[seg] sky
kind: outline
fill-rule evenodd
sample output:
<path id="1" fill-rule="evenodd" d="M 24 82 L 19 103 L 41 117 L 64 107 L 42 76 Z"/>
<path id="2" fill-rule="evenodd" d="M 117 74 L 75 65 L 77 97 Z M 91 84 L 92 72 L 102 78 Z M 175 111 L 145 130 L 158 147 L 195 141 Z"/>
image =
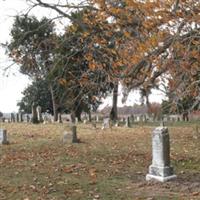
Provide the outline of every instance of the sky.
<path id="1" fill-rule="evenodd" d="M 17 112 L 18 108 L 17 103 L 22 97 L 21 93 L 31 82 L 27 76 L 23 75 L 18 72 L 19 67 L 16 65 L 14 65 L 5 72 L 4 69 L 10 65 L 11 63 L 8 58 L 5 54 L 3 49 L 0 46 L 0 111 L 6 113 L 13 112 Z M 4 43 L 10 40 L 9 33 L 11 29 L 14 17 L 12 17 L 16 15 L 27 8 L 26 1 L 24 0 L 0 0 L 0 43 Z M 139 103 L 140 99 L 138 92 L 135 92 L 130 94 L 127 100 L 126 105 L 132 105 L 135 103 Z M 45 16 L 55 16 L 55 13 L 49 10 L 45 9 L 37 9 L 33 11 L 38 17 L 42 17 L 45 13 Z M 150 98 L 150 102 L 161 102 L 164 97 L 162 93 L 154 91 Z M 109 96 L 100 107 L 101 108 L 112 104 L 112 96 Z M 120 90 L 118 106 L 124 106 L 121 102 L 122 95 Z"/>

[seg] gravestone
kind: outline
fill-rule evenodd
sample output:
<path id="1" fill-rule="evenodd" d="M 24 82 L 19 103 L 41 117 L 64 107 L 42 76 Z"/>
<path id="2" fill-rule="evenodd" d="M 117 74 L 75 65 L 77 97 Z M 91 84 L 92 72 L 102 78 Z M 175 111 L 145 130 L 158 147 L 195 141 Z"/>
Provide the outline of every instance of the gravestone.
<path id="1" fill-rule="evenodd" d="M 119 122 L 117 121 L 116 120 L 115 127 L 119 127 Z"/>
<path id="2" fill-rule="evenodd" d="M 19 120 L 19 113 L 16 113 L 16 121 L 18 124 Z"/>
<path id="3" fill-rule="evenodd" d="M 102 130 L 108 128 L 110 128 L 110 118 L 105 118 L 103 119 Z"/>
<path id="4" fill-rule="evenodd" d="M 65 143 L 71 143 L 72 141 L 72 133 L 66 132 L 66 130 L 63 134 L 62 142 Z"/>
<path id="5" fill-rule="evenodd" d="M 7 136 L 7 131 L 3 129 L 0 129 L 0 144 L 9 144 Z"/>
<path id="6" fill-rule="evenodd" d="M 11 113 L 10 117 L 10 121 L 13 122 L 15 122 L 15 117 L 14 113 Z"/>
<path id="7" fill-rule="evenodd" d="M 42 116 L 42 110 L 41 106 L 37 106 L 36 108 L 37 116 L 38 121 L 41 122 L 43 121 Z"/>
<path id="8" fill-rule="evenodd" d="M 84 119 L 83 122 L 85 125 L 87 123 L 87 119 Z"/>
<path id="9" fill-rule="evenodd" d="M 23 122 L 23 113 L 21 112 L 19 112 L 19 122 Z"/>
<path id="10" fill-rule="evenodd" d="M 75 124 L 72 124 L 71 130 L 72 132 L 72 143 L 79 143 L 80 142 L 78 138 L 77 137 L 77 128 Z"/>
<path id="11" fill-rule="evenodd" d="M 152 140 L 152 166 L 151 164 L 149 168 L 149 172 L 146 176 L 146 180 L 156 180 L 162 182 L 163 182 L 176 178 L 176 175 L 174 175 L 173 169 L 170 165 L 170 143 L 169 139 L 168 128 L 166 127 L 158 127 L 153 131 Z"/>
<path id="12" fill-rule="evenodd" d="M 26 115 L 26 122 L 29 123 L 30 121 L 30 117 L 27 113 Z"/>
<path id="13" fill-rule="evenodd" d="M 61 113 L 58 113 L 58 123 L 62 123 L 62 117 Z"/>
<path id="14" fill-rule="evenodd" d="M 125 126 L 129 128 L 130 128 L 130 118 L 128 117 L 127 116 Z"/>

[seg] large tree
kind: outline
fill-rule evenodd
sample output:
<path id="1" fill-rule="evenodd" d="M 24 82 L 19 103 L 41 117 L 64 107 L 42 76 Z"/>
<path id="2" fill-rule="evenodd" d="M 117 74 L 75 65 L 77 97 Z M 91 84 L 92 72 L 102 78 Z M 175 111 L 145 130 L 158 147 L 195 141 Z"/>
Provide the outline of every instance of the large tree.
<path id="1" fill-rule="evenodd" d="M 8 52 L 10 57 L 20 66 L 20 70 L 22 73 L 27 75 L 33 79 L 40 79 L 47 80 L 48 75 L 53 68 L 52 64 L 54 59 L 54 55 L 53 51 L 56 47 L 55 44 L 56 36 L 53 22 L 46 18 L 43 18 L 40 20 L 33 16 L 29 17 L 25 15 L 26 16 L 17 16 L 14 23 L 10 33 L 11 37 L 11 41 L 7 45 Z M 48 79 L 48 83 L 52 98 L 54 118 L 55 121 L 57 121 L 58 103 L 58 99 L 55 95 L 55 83 L 53 79 Z"/>
<path id="2" fill-rule="evenodd" d="M 105 69 L 111 78 L 123 78 L 124 84 L 129 88 L 128 92 L 132 89 L 137 88 L 141 85 L 144 90 L 150 86 L 153 87 L 160 79 L 161 74 L 165 74 L 176 88 L 180 89 L 183 84 L 179 84 L 186 78 L 193 83 L 193 87 L 185 87 L 189 91 L 194 91 L 196 86 L 193 76 L 199 68 L 199 47 L 200 43 L 199 38 L 199 28 L 200 19 L 199 15 L 200 9 L 200 2 L 195 0 L 187 0 L 183 1 L 175 0 L 163 1 L 155 0 L 151 1 L 127 0 L 105 0 L 83 1 L 87 3 L 77 5 L 67 3 L 59 4 L 47 3 L 41 0 L 33 0 L 33 4 L 57 11 L 61 15 L 68 18 L 79 25 L 82 29 L 86 30 L 85 38 L 91 37 L 90 50 L 85 55 L 90 65 L 99 68 Z M 86 14 L 84 20 L 78 20 L 66 14 L 62 9 L 79 9 L 86 6 L 90 8 L 90 12 Z M 94 43 L 101 46 L 100 50 L 102 59 L 97 61 L 94 52 L 98 52 L 94 48 Z M 196 48 L 190 48 L 192 43 Z M 117 55 L 113 60 L 113 54 Z"/>
<path id="3" fill-rule="evenodd" d="M 37 105 L 41 106 L 42 110 L 42 112 L 47 112 L 47 111 L 52 114 L 53 114 L 53 110 L 52 103 L 51 93 L 49 89 L 49 86 L 47 81 L 42 79 L 36 79 L 38 80 L 34 80 L 28 87 L 26 87 L 22 93 L 23 95 L 23 96 L 19 103 L 18 101 L 19 110 L 22 111 L 22 110 L 26 113 L 31 113 L 32 104 L 35 103 L 35 105 Z"/>

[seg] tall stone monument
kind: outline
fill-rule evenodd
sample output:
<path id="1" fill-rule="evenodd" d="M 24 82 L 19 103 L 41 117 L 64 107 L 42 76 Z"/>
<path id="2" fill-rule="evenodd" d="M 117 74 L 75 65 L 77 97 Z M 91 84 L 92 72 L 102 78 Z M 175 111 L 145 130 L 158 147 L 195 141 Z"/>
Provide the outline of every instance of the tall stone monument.
<path id="1" fill-rule="evenodd" d="M 159 126 L 161 127 L 157 127 L 153 132 L 152 139 L 152 166 L 151 164 L 149 168 L 149 172 L 146 176 L 146 179 L 147 181 L 152 180 L 156 180 L 161 182 L 165 182 L 176 178 L 176 175 L 174 175 L 173 169 L 170 165 L 170 143 L 168 129 L 169 128 L 165 127 Z"/>

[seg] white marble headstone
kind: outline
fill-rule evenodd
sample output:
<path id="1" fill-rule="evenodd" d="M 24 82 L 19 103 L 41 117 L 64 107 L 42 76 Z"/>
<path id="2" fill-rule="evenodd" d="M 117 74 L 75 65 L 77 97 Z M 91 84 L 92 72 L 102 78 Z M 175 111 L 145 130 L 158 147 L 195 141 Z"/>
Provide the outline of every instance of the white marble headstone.
<path id="1" fill-rule="evenodd" d="M 167 127 L 164 127 L 160 126 L 162 127 L 158 127 L 153 131 L 152 140 L 152 165 L 150 165 L 149 170 L 149 172 L 146 177 L 146 180 L 152 180 L 150 179 L 161 181 L 159 182 L 163 182 L 176 178 L 176 175 L 174 175 L 173 169 L 170 165 L 170 144 L 168 131 Z"/>

